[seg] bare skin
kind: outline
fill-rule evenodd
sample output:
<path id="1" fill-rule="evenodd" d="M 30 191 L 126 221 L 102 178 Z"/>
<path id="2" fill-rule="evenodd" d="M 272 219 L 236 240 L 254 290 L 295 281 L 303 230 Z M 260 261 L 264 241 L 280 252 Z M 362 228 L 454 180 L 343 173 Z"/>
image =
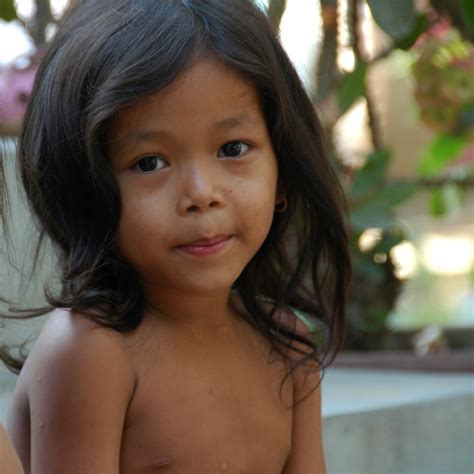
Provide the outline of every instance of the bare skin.
<path id="1" fill-rule="evenodd" d="M 139 273 L 148 305 L 143 321 L 135 331 L 124 335 L 97 326 L 82 315 L 56 311 L 46 325 L 23 369 L 14 394 L 9 430 L 27 474 L 57 474 L 176 473 L 321 474 L 325 472 L 321 440 L 320 391 L 314 389 L 319 376 L 315 367 L 302 367 L 287 378 L 288 362 L 271 353 L 269 342 L 247 322 L 229 289 L 263 243 L 270 228 L 277 199 L 277 163 L 254 86 L 213 58 L 201 58 L 167 89 L 119 113 L 111 132 L 109 153 L 119 185 L 123 207 L 117 239 L 119 251 Z M 216 247 L 196 245 L 195 241 L 214 241 L 217 235 Z M 292 409 L 293 402 L 312 392 L 309 397 Z"/>
<path id="2" fill-rule="evenodd" d="M 0 423 L 0 474 L 22 474 L 23 472 L 20 463 L 11 443 L 2 425 Z"/>
<path id="3" fill-rule="evenodd" d="M 26 473 L 58 472 L 83 473 L 221 473 L 324 473 L 320 428 L 319 389 L 293 410 L 291 406 L 296 390 L 309 392 L 316 379 L 296 374 L 285 381 L 280 397 L 279 388 L 287 369 L 285 363 L 274 356 L 269 359 L 269 346 L 246 322 L 235 320 L 237 331 L 230 332 L 228 328 L 215 328 L 214 337 L 175 333 L 149 316 L 135 333 L 124 337 L 98 327 L 81 316 L 57 311 L 51 318 L 35 346 L 20 376 L 9 421 L 9 429 Z M 70 338 L 76 339 L 70 348 Z"/>

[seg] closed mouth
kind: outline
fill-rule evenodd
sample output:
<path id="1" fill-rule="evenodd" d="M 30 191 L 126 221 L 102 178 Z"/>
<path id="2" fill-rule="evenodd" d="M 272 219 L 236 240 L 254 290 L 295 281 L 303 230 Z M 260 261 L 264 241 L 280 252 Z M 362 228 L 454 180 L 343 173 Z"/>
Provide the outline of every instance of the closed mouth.
<path id="1" fill-rule="evenodd" d="M 233 235 L 217 235 L 210 238 L 206 238 L 197 240 L 184 244 L 180 245 L 175 248 L 186 253 L 187 254 L 195 256 L 208 256 L 218 254 L 225 248 L 226 248 L 233 238 Z"/>
<path id="2" fill-rule="evenodd" d="M 179 244 L 178 248 L 191 247 L 211 247 L 215 245 L 225 241 L 232 237 L 231 235 L 218 235 L 213 237 L 201 239 L 180 245 Z"/>

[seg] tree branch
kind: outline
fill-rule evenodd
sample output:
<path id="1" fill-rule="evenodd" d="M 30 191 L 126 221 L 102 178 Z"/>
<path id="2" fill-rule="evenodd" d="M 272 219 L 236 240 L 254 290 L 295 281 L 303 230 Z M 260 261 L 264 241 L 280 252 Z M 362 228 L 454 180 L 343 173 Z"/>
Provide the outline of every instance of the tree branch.
<path id="1" fill-rule="evenodd" d="M 441 187 L 452 184 L 457 186 L 463 189 L 469 189 L 474 188 L 474 176 L 464 177 L 466 178 L 461 178 L 445 176 L 445 177 L 422 178 L 406 179 L 396 179 L 390 180 L 390 183 L 399 184 L 413 184 L 420 188 L 429 189 L 433 189 Z"/>
<path id="2" fill-rule="evenodd" d="M 34 44 L 38 47 L 46 42 L 46 29 L 48 25 L 54 22 L 54 19 L 52 14 L 49 0 L 35 0 L 35 4 L 36 10 L 34 16 L 27 26 L 29 33 L 33 40 Z"/>
<path id="3" fill-rule="evenodd" d="M 335 76 L 338 75 L 336 67 L 338 26 L 337 19 L 337 4 L 336 0 L 320 0 L 323 23 L 323 35 L 320 53 L 316 63 L 316 84 L 315 93 L 312 99 L 317 102 L 323 102 L 330 94 L 334 86 Z"/>
<path id="4" fill-rule="evenodd" d="M 369 126 L 371 134 L 372 147 L 376 150 L 384 148 L 382 130 L 379 117 L 375 105 L 371 90 L 367 79 L 366 77 L 365 90 L 365 96 L 369 120 Z M 350 4 L 349 29 L 351 36 L 351 42 L 357 62 L 365 62 L 362 39 L 359 29 L 359 25 L 360 21 L 359 16 L 359 0 L 351 0 Z"/>

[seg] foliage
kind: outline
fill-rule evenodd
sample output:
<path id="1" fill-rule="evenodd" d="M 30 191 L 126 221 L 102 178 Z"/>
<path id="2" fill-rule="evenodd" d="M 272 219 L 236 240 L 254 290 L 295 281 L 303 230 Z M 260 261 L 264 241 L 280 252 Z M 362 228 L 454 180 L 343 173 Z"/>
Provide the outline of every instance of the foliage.
<path id="1" fill-rule="evenodd" d="M 459 156 L 467 144 L 467 138 L 463 135 L 451 135 L 442 133 L 434 137 L 433 141 L 428 146 L 425 152 L 422 156 L 419 165 L 419 171 L 422 176 L 427 177 L 436 176 L 451 162 Z"/>
<path id="2" fill-rule="evenodd" d="M 397 3 L 392 0 L 367 0 L 368 5 L 374 19 L 381 28 L 395 41 L 404 39 L 412 33 L 416 26 L 417 18 L 414 7 L 413 0 L 397 0 Z"/>
<path id="3" fill-rule="evenodd" d="M 406 238 L 395 217 L 395 208 L 427 185 L 432 190 L 427 208 L 435 216 L 440 216 L 463 204 L 463 178 L 470 178 L 470 168 L 457 163 L 461 155 L 474 140 L 474 48 L 472 42 L 474 35 L 474 3 L 470 0 L 431 0 L 428 9 L 417 10 L 414 0 L 347 0 L 349 11 L 345 24 L 341 24 L 338 8 L 342 1 L 319 0 L 322 9 L 324 31 L 316 74 L 315 106 L 332 111 L 336 103 L 337 111 L 326 125 L 331 151 L 346 187 L 349 207 L 350 242 L 354 266 L 354 275 L 349 297 L 347 347 L 351 349 L 379 349 L 383 347 L 387 316 L 394 305 L 402 283 L 397 277 L 391 255 L 392 249 Z M 383 141 L 383 133 L 368 79 L 371 69 L 379 60 L 387 57 L 398 49 L 409 51 L 416 58 L 412 71 L 416 87 L 415 97 L 420 111 L 420 126 L 429 126 L 436 134 L 422 155 L 418 157 L 418 177 L 406 182 L 391 182 L 387 174 L 393 154 Z M 338 159 L 332 131 L 333 125 L 361 99 L 366 102 L 372 139 L 373 150 L 359 169 L 349 168 Z M 391 42 L 376 58 L 367 57 L 363 46 L 364 42 L 360 13 L 364 3 L 368 6 L 374 20 Z M 354 70 L 347 72 L 337 69 L 338 32 L 342 28 L 349 32 L 352 50 L 356 59 Z M 281 7 L 283 2 L 270 2 L 270 12 L 278 11 L 278 15 L 271 15 L 277 23 L 281 18 L 281 10 L 275 9 L 276 3 Z M 361 246 L 361 241 L 368 232 L 374 234 L 371 245 Z M 456 179 L 451 178 L 452 163 L 456 163 Z"/>
<path id="4" fill-rule="evenodd" d="M 428 178 L 452 174 L 453 168 L 458 174 L 460 170 L 450 167 L 474 141 L 474 45 L 463 38 L 459 32 L 446 24 L 441 24 L 433 35 L 424 39 L 419 55 L 413 67 L 413 76 L 416 84 L 415 97 L 420 109 L 420 118 L 424 124 L 437 133 L 421 157 L 418 168 L 421 177 Z M 449 182 L 432 190 L 429 201 L 429 209 L 433 216 L 441 216 L 457 210 L 463 203 L 464 191 L 454 183 Z M 463 174 L 468 175 L 472 169 L 460 168 Z"/>
<path id="5" fill-rule="evenodd" d="M 0 19 L 1 19 L 8 22 L 13 20 L 17 18 L 16 11 L 14 3 L 14 0 L 0 0 Z"/>
<path id="6" fill-rule="evenodd" d="M 359 62 L 353 71 L 343 77 L 342 78 L 337 91 L 338 103 L 341 112 L 343 113 L 350 109 L 356 100 L 366 95 L 366 80 L 368 65 L 364 62 Z"/>
<path id="7" fill-rule="evenodd" d="M 474 2 L 471 0 L 460 0 L 461 17 L 463 22 L 470 34 L 474 37 Z"/>
<path id="8" fill-rule="evenodd" d="M 456 135 L 474 130 L 474 46 L 463 39 L 457 31 L 446 27 L 434 36 L 426 38 L 413 68 L 413 74 L 416 85 L 415 96 L 421 111 L 421 120 L 432 129 L 449 134 Z"/>

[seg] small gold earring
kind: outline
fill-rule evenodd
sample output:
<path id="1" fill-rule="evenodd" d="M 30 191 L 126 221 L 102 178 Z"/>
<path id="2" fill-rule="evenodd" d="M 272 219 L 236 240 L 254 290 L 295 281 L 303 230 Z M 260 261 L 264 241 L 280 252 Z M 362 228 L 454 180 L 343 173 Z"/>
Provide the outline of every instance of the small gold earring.
<path id="1" fill-rule="evenodd" d="M 284 197 L 280 202 L 276 203 L 275 208 L 275 212 L 277 213 L 281 213 L 285 212 L 288 206 L 288 202 L 286 197 Z"/>

